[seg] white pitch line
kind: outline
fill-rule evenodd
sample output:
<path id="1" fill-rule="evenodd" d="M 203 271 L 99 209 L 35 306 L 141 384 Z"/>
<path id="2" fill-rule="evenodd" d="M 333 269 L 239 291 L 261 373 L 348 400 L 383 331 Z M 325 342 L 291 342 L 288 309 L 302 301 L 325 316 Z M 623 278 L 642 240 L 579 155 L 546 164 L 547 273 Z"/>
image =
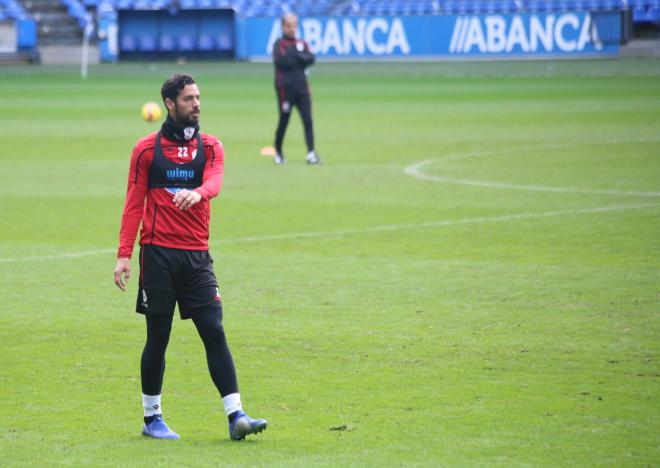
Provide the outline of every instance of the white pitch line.
<path id="1" fill-rule="evenodd" d="M 418 179 L 460 185 L 474 186 L 488 188 L 536 191 L 562 193 L 601 194 L 612 195 L 636 196 L 645 197 L 660 197 L 660 192 L 624 191 L 604 189 L 591 189 L 569 188 L 529 185 L 521 185 L 466 179 L 430 175 L 423 172 L 421 168 L 437 161 L 436 159 L 428 159 L 404 168 L 404 173 Z"/>
<path id="2" fill-rule="evenodd" d="M 638 143 L 653 143 L 659 141 L 654 139 L 650 140 L 640 139 L 629 141 L 616 141 L 596 143 L 542 145 L 534 148 L 523 148 L 477 152 L 460 155 L 453 155 L 423 160 L 415 163 L 404 168 L 403 172 L 417 179 L 459 185 L 474 186 L 488 188 L 550 192 L 559 193 L 571 193 L 617 195 L 647 197 L 660 197 L 660 192 L 632 191 L 627 191 L 604 189 L 588 189 L 565 187 L 557 187 L 504 183 L 458 178 L 427 174 L 421 169 L 433 163 L 496 155 L 502 155 L 532 151 L 570 148 L 582 146 L 593 146 Z"/>
<path id="3" fill-rule="evenodd" d="M 265 236 L 258 236 L 221 240 L 210 244 L 229 244 L 276 240 L 283 240 L 301 238 L 338 237 L 349 235 L 366 233 L 439 227 L 468 224 L 477 224 L 512 221 L 526 219 L 553 217 L 631 210 L 660 207 L 660 203 L 647 203 L 632 205 L 616 205 L 586 209 L 553 211 L 538 213 L 525 213 L 488 217 L 480 217 L 409 224 L 382 225 L 368 228 L 321 232 L 310 232 Z"/>
<path id="4" fill-rule="evenodd" d="M 530 147 L 507 148 L 506 150 L 499 149 L 495 150 L 478 151 L 470 153 L 452 155 L 434 158 L 437 161 L 446 161 L 457 160 L 501 154 L 510 154 L 530 152 L 535 152 L 541 150 L 553 150 L 597 146 L 622 145 L 629 144 L 652 143 L 660 143 L 660 139 L 654 138 L 639 138 L 631 140 L 613 140 L 596 142 L 560 143 L 556 143 L 537 145 Z"/>
<path id="5" fill-rule="evenodd" d="M 643 209 L 660 207 L 660 203 L 648 203 L 646 204 L 622 205 L 613 205 L 601 207 L 572 210 L 551 211 L 538 213 L 524 213 L 487 217 L 479 217 L 408 224 L 383 225 L 358 229 L 330 231 L 292 233 L 277 235 L 254 236 L 225 239 L 209 243 L 215 245 L 247 243 L 266 241 L 312 238 L 342 237 L 348 235 L 429 228 L 459 225 L 505 222 L 528 219 L 532 219 L 579 215 Z M 12 263 L 30 261 L 62 260 L 95 255 L 115 253 L 116 249 L 95 250 L 44 256 L 36 256 L 9 258 L 0 258 L 0 263 Z"/>
<path id="6" fill-rule="evenodd" d="M 106 254 L 116 252 L 116 249 L 101 249 L 97 250 L 85 251 L 59 254 L 40 256 L 32 256 L 12 258 L 0 258 L 0 263 L 12 263 L 26 261 L 58 260 L 62 260 L 94 255 Z"/>

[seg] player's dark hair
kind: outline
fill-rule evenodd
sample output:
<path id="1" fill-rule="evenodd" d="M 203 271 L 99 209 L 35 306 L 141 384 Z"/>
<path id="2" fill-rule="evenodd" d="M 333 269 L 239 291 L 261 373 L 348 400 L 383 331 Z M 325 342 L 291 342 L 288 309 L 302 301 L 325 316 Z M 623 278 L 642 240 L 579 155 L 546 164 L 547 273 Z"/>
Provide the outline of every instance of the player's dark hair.
<path id="1" fill-rule="evenodd" d="M 177 97 L 183 88 L 187 85 L 195 83 L 195 80 L 191 76 L 182 74 L 174 74 L 173 76 L 164 82 L 161 88 L 161 96 L 164 103 L 166 98 L 176 101 Z"/>

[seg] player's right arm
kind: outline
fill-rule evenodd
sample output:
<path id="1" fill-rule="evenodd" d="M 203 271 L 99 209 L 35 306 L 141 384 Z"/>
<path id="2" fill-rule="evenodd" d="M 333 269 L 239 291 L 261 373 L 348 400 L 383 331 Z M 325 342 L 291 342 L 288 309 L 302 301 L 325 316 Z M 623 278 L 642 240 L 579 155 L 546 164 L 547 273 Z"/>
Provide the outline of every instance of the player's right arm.
<path id="1" fill-rule="evenodd" d="M 311 51 L 307 42 L 303 40 L 298 40 L 296 46 L 297 54 L 297 58 L 301 64 L 305 67 L 311 66 L 315 61 L 315 55 Z"/>
<path id="2" fill-rule="evenodd" d="M 119 237 L 118 259 L 114 272 L 115 283 L 120 289 L 125 290 L 125 282 L 129 279 L 131 266 L 130 262 L 136 237 L 142 220 L 145 198 L 148 191 L 148 173 L 153 155 L 153 137 L 140 140 L 133 150 L 131 157 L 127 187 L 126 198 L 122 216 Z"/>
<path id="3" fill-rule="evenodd" d="M 288 70 L 294 68 L 298 65 L 298 61 L 296 57 L 292 52 L 285 42 L 279 39 L 274 43 L 272 52 L 273 60 L 277 67 L 283 70 Z"/>

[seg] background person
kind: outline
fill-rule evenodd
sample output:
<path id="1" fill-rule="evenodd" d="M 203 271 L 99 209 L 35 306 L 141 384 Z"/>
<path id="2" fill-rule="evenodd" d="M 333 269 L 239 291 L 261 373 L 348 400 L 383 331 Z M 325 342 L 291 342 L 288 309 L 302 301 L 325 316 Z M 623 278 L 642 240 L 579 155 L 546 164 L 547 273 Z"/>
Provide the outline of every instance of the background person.
<path id="1" fill-rule="evenodd" d="M 317 164 L 321 162 L 315 151 L 311 104 L 311 95 L 307 75 L 307 68 L 315 62 L 315 57 L 304 40 L 296 39 L 296 32 L 298 21 L 296 15 L 290 13 L 282 16 L 282 37 L 274 42 L 272 55 L 275 68 L 275 85 L 278 104 L 279 118 L 275 136 L 275 150 L 274 163 L 283 164 L 285 160 L 282 148 L 283 141 L 293 106 L 297 107 L 304 125 L 305 140 L 308 152 L 306 159 L 307 164 Z"/>

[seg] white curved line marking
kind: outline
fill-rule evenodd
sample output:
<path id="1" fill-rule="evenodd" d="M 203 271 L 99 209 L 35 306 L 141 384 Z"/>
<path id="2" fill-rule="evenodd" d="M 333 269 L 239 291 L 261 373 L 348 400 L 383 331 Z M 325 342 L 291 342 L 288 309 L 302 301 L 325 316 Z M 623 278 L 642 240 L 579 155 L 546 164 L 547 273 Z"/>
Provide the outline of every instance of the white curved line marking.
<path id="1" fill-rule="evenodd" d="M 632 141 L 623 141 L 562 145 L 549 145 L 532 148 L 522 148 L 507 150 L 487 151 L 427 159 L 415 163 L 404 168 L 403 173 L 421 180 L 461 185 L 501 189 L 537 191 L 561 193 L 572 193 L 618 195 L 648 197 L 660 197 L 660 192 L 632 191 L 627 191 L 603 189 L 587 189 L 567 187 L 558 187 L 518 184 L 513 184 L 433 175 L 425 173 L 422 168 L 434 163 L 494 155 L 503 155 L 531 151 L 537 151 L 541 149 L 559 149 L 583 146 L 596 146 L 612 144 L 645 143 L 653 143 L 659 140 L 636 140 Z"/>
<path id="2" fill-rule="evenodd" d="M 359 229 L 330 231 L 292 233 L 277 235 L 254 236 L 224 239 L 209 244 L 214 245 L 234 244 L 308 238 L 341 237 L 348 235 L 428 228 L 470 224 L 477 224 L 505 222 L 528 219 L 556 217 L 633 210 L 660 207 L 660 203 L 648 203 L 644 204 L 624 205 L 614 205 L 592 208 L 531 213 L 508 214 L 499 216 L 466 218 L 461 219 L 434 221 L 412 224 L 397 224 L 376 226 Z M 61 260 L 95 255 L 116 253 L 115 249 L 103 249 L 53 255 L 7 258 L 0 258 L 0 263 L 11 263 L 29 261 Z"/>

